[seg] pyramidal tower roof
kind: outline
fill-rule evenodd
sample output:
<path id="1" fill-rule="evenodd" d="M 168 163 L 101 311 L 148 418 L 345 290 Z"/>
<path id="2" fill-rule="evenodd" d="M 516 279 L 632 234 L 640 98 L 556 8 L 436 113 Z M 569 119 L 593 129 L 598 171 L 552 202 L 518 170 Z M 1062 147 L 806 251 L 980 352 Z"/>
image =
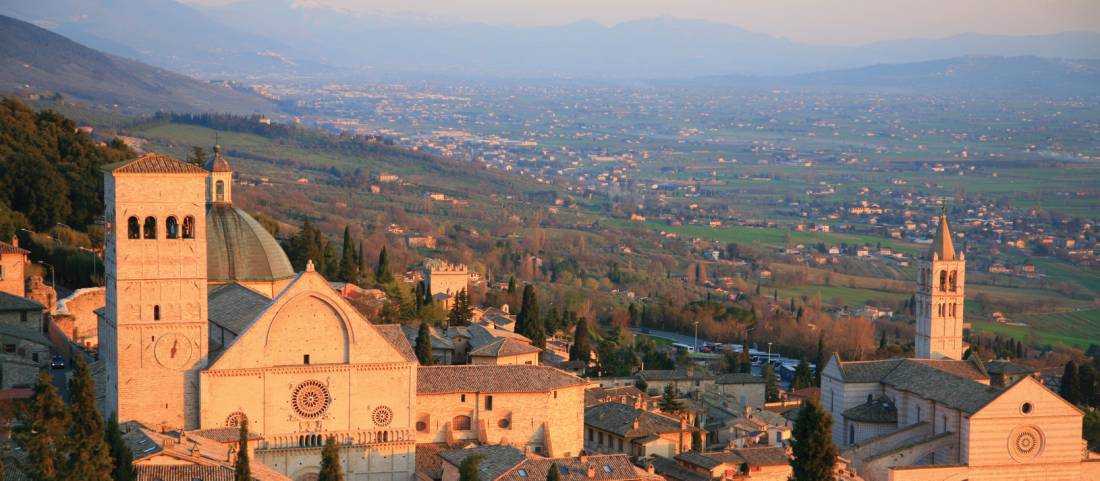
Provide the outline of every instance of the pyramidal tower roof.
<path id="1" fill-rule="evenodd" d="M 956 252 L 953 243 L 951 234 L 946 217 L 945 209 L 942 209 L 939 221 L 939 226 L 933 243 L 931 252 L 934 259 L 951 261 L 956 259 Z"/>

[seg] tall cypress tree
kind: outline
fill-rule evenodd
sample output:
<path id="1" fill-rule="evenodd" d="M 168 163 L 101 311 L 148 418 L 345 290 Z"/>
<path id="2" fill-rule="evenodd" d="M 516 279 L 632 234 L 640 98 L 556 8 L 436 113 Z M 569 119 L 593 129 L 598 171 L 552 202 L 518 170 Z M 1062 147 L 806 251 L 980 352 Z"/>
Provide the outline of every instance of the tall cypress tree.
<path id="1" fill-rule="evenodd" d="M 764 365 L 765 367 L 763 375 L 765 383 L 765 388 L 766 402 L 775 402 L 779 400 L 779 386 L 774 371 L 770 362 Z"/>
<path id="2" fill-rule="evenodd" d="M 588 329 L 586 320 L 582 319 L 576 323 L 574 334 L 574 341 L 570 351 L 570 361 L 583 361 L 587 364 L 591 358 L 591 335 Z"/>
<path id="3" fill-rule="evenodd" d="M 339 280 L 346 282 L 356 282 L 358 275 L 358 261 L 356 260 L 355 245 L 350 234 L 350 226 L 345 226 L 343 237 L 343 242 L 338 275 Z"/>
<path id="4" fill-rule="evenodd" d="M 724 373 L 738 373 L 741 369 L 740 355 L 732 350 L 725 352 L 723 356 L 722 368 Z"/>
<path id="5" fill-rule="evenodd" d="M 799 363 L 796 368 L 794 378 L 791 387 L 792 390 L 804 388 L 813 386 L 813 376 L 807 360 L 805 356 L 802 356 Z"/>
<path id="6" fill-rule="evenodd" d="M 508 283 L 507 292 L 509 294 L 515 294 L 516 292 L 516 286 L 515 277 L 510 275 Z"/>
<path id="7" fill-rule="evenodd" d="M 818 402 L 812 399 L 808 399 L 802 402 L 792 434 L 793 440 L 792 449 L 794 458 L 791 463 L 793 471 L 793 481 L 835 481 L 835 467 L 838 450 L 832 440 L 831 427 L 832 422 L 831 415 L 819 406 Z"/>
<path id="8" fill-rule="evenodd" d="M 546 348 L 547 334 L 543 320 L 538 316 L 533 316 L 528 322 L 526 328 L 526 336 L 531 340 L 531 344 L 542 349 Z"/>
<path id="9" fill-rule="evenodd" d="M 479 470 L 481 462 L 484 456 L 481 454 L 474 454 L 469 456 L 468 456 L 460 463 L 459 470 L 459 481 L 480 481 L 480 474 Z"/>
<path id="10" fill-rule="evenodd" d="M 126 444 L 122 436 L 116 416 L 111 416 L 107 424 L 106 441 L 110 449 L 110 453 L 113 466 L 112 474 L 111 478 L 115 481 L 136 481 L 137 478 L 133 466 L 132 452 Z"/>
<path id="11" fill-rule="evenodd" d="M 27 429 L 19 433 L 17 440 L 27 453 L 28 457 L 27 474 L 33 479 L 40 481 L 59 481 L 68 479 L 64 470 L 64 461 L 68 459 L 69 445 L 66 438 L 69 428 L 69 412 L 52 382 L 50 374 L 46 371 L 42 371 L 39 376 L 31 403 Z"/>
<path id="12" fill-rule="evenodd" d="M 68 440 L 71 444 L 66 470 L 68 479 L 92 481 L 110 481 L 113 468 L 110 455 L 110 451 L 105 439 L 106 430 L 103 419 L 95 405 L 95 391 L 89 367 L 83 357 L 79 355 L 75 357 L 73 376 L 69 384 L 70 396 L 72 401 Z"/>
<path id="13" fill-rule="evenodd" d="M 319 476 L 317 481 L 344 481 L 343 472 L 340 461 L 339 452 L 339 448 L 333 435 L 326 438 L 322 452 L 322 456 Z"/>
<path id="14" fill-rule="evenodd" d="M 431 332 L 427 323 L 421 322 L 418 329 L 418 333 L 416 341 L 415 350 L 418 360 L 421 365 L 428 366 L 434 364 L 434 359 L 432 355 Z"/>
<path id="15" fill-rule="evenodd" d="M 663 390 L 662 396 L 658 403 L 659 408 L 666 413 L 677 413 L 683 411 L 683 405 L 676 397 L 677 393 L 672 383 L 668 383 Z"/>
<path id="16" fill-rule="evenodd" d="M 820 387 L 821 383 L 821 374 L 828 360 L 826 356 L 824 344 L 824 335 L 823 333 L 819 335 L 817 347 L 817 352 L 816 365 L 814 371 L 814 386 Z"/>
<path id="17" fill-rule="evenodd" d="M 521 309 L 517 315 L 515 332 L 530 337 L 527 332 L 530 325 L 539 315 L 539 310 L 535 293 L 534 288 L 531 284 L 526 284 L 523 291 Z"/>
<path id="18" fill-rule="evenodd" d="M 546 481 L 561 481 L 560 471 L 558 466 L 554 462 L 549 466 L 547 474 Z"/>
<path id="19" fill-rule="evenodd" d="M 252 481 L 250 469 L 250 463 L 248 447 L 248 419 L 241 419 L 239 427 L 239 435 L 237 457 L 234 468 L 235 472 L 234 477 L 235 481 Z"/>
<path id="20" fill-rule="evenodd" d="M 1078 404 L 1080 400 L 1080 391 L 1078 387 L 1078 383 L 1077 368 L 1075 362 L 1071 360 L 1066 363 L 1061 380 L 1061 385 L 1058 393 L 1066 400 L 1074 404 Z"/>
<path id="21" fill-rule="evenodd" d="M 379 254 L 378 261 L 375 270 L 375 277 L 377 282 L 381 284 L 386 284 L 393 281 L 393 276 L 390 270 L 388 255 L 385 245 L 383 246 Z"/>
<path id="22" fill-rule="evenodd" d="M 748 339 L 746 338 L 743 342 L 741 351 L 739 356 L 740 358 L 740 373 L 751 373 L 752 364 Z"/>

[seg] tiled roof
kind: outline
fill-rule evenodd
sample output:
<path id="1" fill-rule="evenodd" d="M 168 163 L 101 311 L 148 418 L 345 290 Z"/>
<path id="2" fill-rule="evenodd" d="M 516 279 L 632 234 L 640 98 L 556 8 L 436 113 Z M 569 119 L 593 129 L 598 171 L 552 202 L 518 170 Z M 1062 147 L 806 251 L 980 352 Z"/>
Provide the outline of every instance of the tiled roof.
<path id="1" fill-rule="evenodd" d="M 765 382 L 762 377 L 758 377 L 748 373 L 725 373 L 718 376 L 715 380 L 716 384 L 724 385 L 735 384 L 761 384 Z"/>
<path id="2" fill-rule="evenodd" d="M 29 254 L 29 251 L 15 246 L 6 242 L 0 241 L 0 254 Z"/>
<path id="3" fill-rule="evenodd" d="M 727 451 L 723 452 L 715 452 L 703 453 L 692 450 L 675 455 L 675 459 L 688 464 L 701 467 L 705 469 L 709 470 L 724 464 L 739 464 L 744 461 L 740 456 L 732 452 Z"/>
<path id="4" fill-rule="evenodd" d="M 468 354 L 472 356 L 491 356 L 496 357 L 520 355 L 541 352 L 541 349 L 532 345 L 508 338 L 497 338 L 496 340 L 475 349 Z"/>
<path id="5" fill-rule="evenodd" d="M 657 456 L 648 461 L 654 467 L 655 472 L 663 476 L 668 480 L 673 481 L 711 481 L 710 477 L 696 472 L 684 467 L 672 459 Z"/>
<path id="6" fill-rule="evenodd" d="M 899 389 L 911 392 L 923 398 L 933 400 L 950 407 L 972 414 L 996 397 L 1000 390 L 967 378 L 960 377 L 954 374 L 920 362 L 903 362 L 883 379 L 883 383 Z"/>
<path id="7" fill-rule="evenodd" d="M 188 436 L 197 436 L 221 443 L 235 443 L 239 441 L 239 428 L 233 427 L 225 427 L 221 428 L 215 428 L 203 429 L 192 431 L 188 431 Z M 256 440 L 263 439 L 263 436 L 251 431 L 248 434 L 250 440 Z"/>
<path id="8" fill-rule="evenodd" d="M 220 153 L 220 147 L 215 146 L 214 153 L 204 164 L 203 167 L 206 171 L 213 172 L 232 172 L 232 169 L 230 165 Z"/>
<path id="9" fill-rule="evenodd" d="M 879 398 L 853 407 L 843 412 L 844 419 L 858 422 L 877 423 L 896 423 L 898 416 L 897 409 L 893 401 L 884 396 L 880 396 Z"/>
<path id="10" fill-rule="evenodd" d="M 636 377 L 649 381 L 685 380 L 685 379 L 698 380 L 708 380 L 715 379 L 714 375 L 706 369 L 698 368 L 693 369 L 657 370 L 644 370 L 636 373 Z"/>
<path id="11" fill-rule="evenodd" d="M 438 454 L 449 449 L 448 445 L 441 443 L 417 443 L 415 455 L 416 473 L 432 480 L 440 480 L 442 477 L 442 459 Z"/>
<path id="12" fill-rule="evenodd" d="M 208 316 L 210 321 L 238 335 L 271 304 L 271 300 L 264 296 L 246 287 L 236 283 L 213 285 L 208 286 Z"/>
<path id="13" fill-rule="evenodd" d="M 179 160 L 166 155 L 150 152 L 136 159 L 109 164 L 102 167 L 104 171 L 115 173 L 136 173 L 141 174 L 145 173 L 164 174 L 199 174 L 206 175 L 207 171 L 196 165 Z"/>
<path id="14" fill-rule="evenodd" d="M 417 379 L 417 394 L 430 394 L 472 392 L 546 392 L 561 388 L 586 385 L 585 381 L 569 373 L 551 367 L 526 364 L 522 365 L 462 365 L 440 366 L 422 366 L 418 368 Z"/>
<path id="15" fill-rule="evenodd" d="M 511 469 L 526 459 L 526 455 L 518 449 L 512 446 L 492 445 L 441 452 L 439 456 L 445 461 L 457 467 L 468 457 L 475 454 L 483 456 L 479 465 L 479 476 L 482 481 L 494 481 Z"/>
<path id="16" fill-rule="evenodd" d="M 857 361 L 841 362 L 840 367 L 844 383 L 875 383 L 880 382 L 886 375 L 900 364 L 904 360 L 900 359 L 886 359 L 888 360 L 865 361 Z"/>
<path id="17" fill-rule="evenodd" d="M 753 447 L 749 448 L 740 448 L 732 450 L 743 458 L 750 466 L 769 466 L 786 465 L 790 463 L 790 459 L 783 448 L 777 447 Z"/>
<path id="18" fill-rule="evenodd" d="M 430 327 L 431 339 L 431 346 L 433 350 L 439 349 L 442 350 L 453 350 L 454 346 L 453 342 L 445 336 L 445 332 L 435 327 Z M 410 344 L 414 345 L 419 335 L 419 329 L 417 325 L 409 324 L 402 324 L 401 327 L 406 338 Z"/>
<path id="19" fill-rule="evenodd" d="M 538 481 L 546 479 L 550 469 L 557 469 L 562 481 L 613 481 L 644 480 L 663 481 L 660 477 L 648 473 L 634 466 L 625 454 L 612 454 L 610 455 L 592 455 L 582 458 L 578 457 L 566 458 L 529 458 L 524 461 L 501 477 L 497 481 Z M 589 478 L 588 473 L 591 467 L 593 475 Z"/>
<path id="20" fill-rule="evenodd" d="M 287 279 L 294 276 L 295 272 L 282 248 L 271 234 L 252 217 L 243 211 L 230 205 L 222 204 L 210 204 L 206 209 L 207 235 L 207 274 L 210 281 L 265 281 Z"/>
<path id="21" fill-rule="evenodd" d="M 992 374 L 997 373 L 1003 373 L 1007 375 L 1030 374 L 1038 371 L 1038 369 L 1013 363 L 1013 362 L 1005 360 L 994 360 L 985 365 L 988 372 Z"/>
<path id="22" fill-rule="evenodd" d="M 26 298 L 0 291 L 0 311 L 43 311 L 44 305 Z"/>
<path id="23" fill-rule="evenodd" d="M 701 453 L 694 451 L 688 451 L 675 456 L 676 459 L 709 470 L 724 464 L 737 464 L 746 463 L 751 467 L 784 465 L 789 464 L 790 460 L 783 448 L 777 447 L 752 447 L 748 448 L 738 448 L 727 451 Z"/>
<path id="24" fill-rule="evenodd" d="M 597 387 L 590 387 L 585 390 L 585 402 L 586 406 L 596 405 L 605 402 L 609 399 L 626 397 L 632 399 L 646 394 L 635 386 L 624 386 L 622 387 L 613 387 L 609 388 Z"/>
<path id="25" fill-rule="evenodd" d="M 372 327 L 388 342 L 409 362 L 419 362 L 414 350 L 402 330 L 402 326 L 398 324 L 380 324 Z"/>
<path id="26" fill-rule="evenodd" d="M 626 405 L 612 402 L 596 405 L 585 410 L 585 424 L 626 438 L 635 438 L 655 434 L 681 432 L 681 424 L 680 420 L 642 410 Z M 633 426 L 637 420 L 637 427 Z"/>
<path id="27" fill-rule="evenodd" d="M 21 339 L 45 346 L 52 346 L 51 342 L 39 329 L 4 323 L 0 323 L 0 335 L 8 336 Z"/>

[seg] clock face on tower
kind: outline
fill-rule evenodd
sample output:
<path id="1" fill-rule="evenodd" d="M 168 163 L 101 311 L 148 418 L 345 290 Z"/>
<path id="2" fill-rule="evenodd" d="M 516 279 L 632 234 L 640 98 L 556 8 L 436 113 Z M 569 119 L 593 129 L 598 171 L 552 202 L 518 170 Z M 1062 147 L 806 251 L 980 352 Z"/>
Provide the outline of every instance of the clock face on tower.
<path id="1" fill-rule="evenodd" d="M 182 334 L 176 333 L 169 333 L 162 336 L 157 340 L 154 348 L 154 352 L 157 362 L 166 368 L 177 370 L 183 369 L 190 365 L 192 354 L 192 346 L 190 340 Z"/>

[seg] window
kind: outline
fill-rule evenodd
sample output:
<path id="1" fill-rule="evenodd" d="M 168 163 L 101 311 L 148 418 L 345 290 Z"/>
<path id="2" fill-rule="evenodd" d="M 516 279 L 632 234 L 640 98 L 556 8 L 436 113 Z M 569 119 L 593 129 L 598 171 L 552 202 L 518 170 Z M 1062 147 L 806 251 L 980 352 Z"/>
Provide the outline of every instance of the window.
<path id="1" fill-rule="evenodd" d="M 185 239 L 193 239 L 195 236 L 195 222 L 194 217 L 190 216 L 186 216 L 184 219 L 182 231 L 182 237 Z"/>
<path id="2" fill-rule="evenodd" d="M 939 291 L 943 292 L 946 291 L 948 282 L 947 277 L 947 271 L 943 269 L 940 273 Z"/>
<path id="3" fill-rule="evenodd" d="M 156 320 L 160 320 L 161 316 L 161 313 L 159 305 L 154 305 L 153 308 L 153 319 Z"/>
<path id="4" fill-rule="evenodd" d="M 471 422 L 470 417 L 463 415 L 457 415 L 452 420 L 452 430 L 459 431 L 469 431 Z"/>
<path id="5" fill-rule="evenodd" d="M 143 229 L 143 239 L 156 239 L 156 218 L 151 216 L 150 216 L 145 218 Z"/>
<path id="6" fill-rule="evenodd" d="M 169 216 L 166 221 L 166 238 L 171 239 L 177 239 L 179 236 L 179 226 L 178 221 L 175 216 Z"/>
<path id="7" fill-rule="evenodd" d="M 419 432 L 427 432 L 427 423 L 424 421 L 417 421 L 415 427 L 416 425 L 416 430 Z"/>
<path id="8" fill-rule="evenodd" d="M 922 406 L 918 405 L 916 411 L 916 422 L 918 422 L 918 424 L 921 420 L 921 407 Z"/>
<path id="9" fill-rule="evenodd" d="M 460 397 L 460 402 L 466 402 L 466 396 L 465 394 L 461 394 Z"/>
<path id="10" fill-rule="evenodd" d="M 138 218 L 135 216 L 131 216 L 128 220 L 128 239 L 140 239 L 140 226 Z"/>
<path id="11" fill-rule="evenodd" d="M 517 472 L 517 473 L 520 477 L 524 478 L 528 477 L 528 472 L 524 469 L 519 469 Z"/>
<path id="12" fill-rule="evenodd" d="M 16 345 L 14 344 L 5 344 L 4 347 L 4 351 L 7 353 L 14 353 L 16 349 Z"/>
<path id="13" fill-rule="evenodd" d="M 225 189 L 223 180 L 218 180 L 215 185 L 216 199 L 217 202 L 224 202 L 224 191 Z"/>
<path id="14" fill-rule="evenodd" d="M 855 432 L 854 425 L 849 425 L 849 438 L 848 443 L 850 444 L 854 444 L 855 442 Z"/>
<path id="15" fill-rule="evenodd" d="M 1021 412 L 1024 414 L 1029 414 L 1031 413 L 1033 408 L 1031 403 L 1027 402 L 1026 402 L 1021 405 Z"/>
<path id="16" fill-rule="evenodd" d="M 617 448 L 620 453 L 623 449 L 623 440 L 622 438 L 618 438 L 617 441 Z"/>
<path id="17" fill-rule="evenodd" d="M 39 353 L 32 353 L 32 361 L 34 362 L 38 362 L 39 360 Z"/>
<path id="18" fill-rule="evenodd" d="M 775 440 L 777 444 L 781 443 L 782 441 L 782 433 L 781 431 L 777 431 L 775 434 L 776 436 Z"/>
<path id="19" fill-rule="evenodd" d="M 594 431 L 590 428 L 587 429 L 588 433 L 588 439 L 589 441 L 593 441 L 595 436 L 594 435 Z"/>
<path id="20" fill-rule="evenodd" d="M 305 354 L 304 356 L 303 354 L 303 364 L 307 365 L 310 364 L 310 356 L 309 354 Z"/>
<path id="21" fill-rule="evenodd" d="M 510 420 L 507 418 L 501 418 L 498 422 L 498 427 L 502 429 L 510 429 Z"/>
<path id="22" fill-rule="evenodd" d="M 957 271 L 952 271 L 950 275 L 950 291 L 953 292 L 957 292 Z"/>
<path id="23" fill-rule="evenodd" d="M 493 397 L 492 395 L 488 395 L 486 396 L 485 405 L 485 409 L 488 411 L 492 411 L 493 407 Z"/>

